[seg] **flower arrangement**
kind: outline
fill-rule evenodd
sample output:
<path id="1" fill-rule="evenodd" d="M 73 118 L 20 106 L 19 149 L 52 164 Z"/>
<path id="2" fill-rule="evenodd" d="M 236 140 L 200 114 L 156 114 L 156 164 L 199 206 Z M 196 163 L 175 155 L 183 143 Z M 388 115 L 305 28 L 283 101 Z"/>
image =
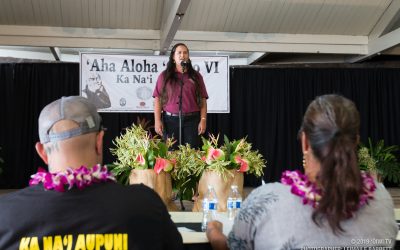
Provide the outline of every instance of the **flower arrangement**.
<path id="1" fill-rule="evenodd" d="M 262 155 L 256 150 L 252 150 L 252 145 L 246 141 L 246 138 L 230 141 L 227 136 L 224 136 L 224 143 L 220 148 L 218 145 L 219 135 L 215 136 L 211 134 L 209 136 L 209 141 L 202 137 L 203 144 L 202 148 L 203 152 L 202 160 L 206 163 L 206 168 L 217 172 L 225 176 L 229 170 L 235 169 L 239 172 L 246 172 L 254 175 L 258 177 L 262 176 L 266 161 L 264 160 Z"/>
<path id="2" fill-rule="evenodd" d="M 142 170 L 147 169 L 153 169 L 158 174 L 162 171 L 169 172 L 174 168 L 175 163 L 168 151 L 169 147 L 173 144 L 172 140 L 168 140 L 164 142 L 159 138 L 151 136 L 149 132 L 145 130 L 139 125 L 132 124 L 132 126 L 126 129 L 125 133 L 118 137 L 112 142 L 116 147 L 110 149 L 111 153 L 117 157 L 117 161 L 113 163 L 112 171 L 117 177 L 120 182 L 128 184 L 128 178 L 132 169 L 138 169 Z"/>
<path id="3" fill-rule="evenodd" d="M 170 139 L 164 142 L 157 137 L 152 137 L 150 133 L 144 129 L 139 125 L 132 124 L 123 134 L 113 140 L 115 147 L 110 149 L 111 153 L 116 156 L 116 160 L 113 164 L 108 166 L 119 182 L 127 185 L 131 176 L 132 169 L 153 169 L 158 174 L 163 171 L 171 173 L 172 181 L 172 185 L 177 192 L 181 200 L 191 200 L 196 194 L 197 190 L 197 186 L 205 170 L 213 170 L 222 176 L 226 181 L 227 175 L 231 176 L 236 175 L 231 171 L 245 172 L 253 174 L 259 177 L 263 174 L 263 169 L 265 166 L 265 161 L 262 156 L 258 151 L 252 149 L 251 144 L 247 142 L 245 138 L 238 140 L 231 141 L 225 136 L 225 143 L 219 148 L 218 143 L 219 136 L 210 135 L 209 140 L 202 138 L 203 142 L 202 150 L 191 148 L 190 145 L 180 145 L 177 150 L 171 151 L 167 150 L 175 143 Z"/>

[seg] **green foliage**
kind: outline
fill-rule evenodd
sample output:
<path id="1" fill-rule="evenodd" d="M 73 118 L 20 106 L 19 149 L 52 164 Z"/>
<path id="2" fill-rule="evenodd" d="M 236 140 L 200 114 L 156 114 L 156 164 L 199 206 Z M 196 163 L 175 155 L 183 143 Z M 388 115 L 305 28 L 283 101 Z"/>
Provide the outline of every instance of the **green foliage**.
<path id="1" fill-rule="evenodd" d="M 114 175 L 117 181 L 118 182 L 125 185 L 129 185 L 129 180 L 130 172 L 132 168 L 130 167 L 121 167 L 114 164 L 107 164 L 107 167 L 109 171 L 111 171 Z"/>
<path id="2" fill-rule="evenodd" d="M 168 158 L 168 148 L 172 145 L 172 141 L 168 140 L 166 143 L 156 137 L 151 137 L 149 132 L 145 130 L 139 125 L 132 124 L 132 126 L 125 129 L 125 133 L 116 138 L 113 142 L 115 148 L 110 149 L 111 153 L 116 156 L 117 160 L 112 164 L 112 171 L 118 180 L 122 183 L 127 184 L 129 180 L 130 171 L 133 169 L 153 169 L 156 161 L 156 157 Z"/>
<path id="3" fill-rule="evenodd" d="M 398 145 L 384 146 L 384 140 L 380 140 L 375 144 L 372 143 L 372 139 L 368 138 L 368 145 L 361 144 L 358 151 L 359 161 L 360 168 L 371 172 L 375 172 L 381 179 L 382 182 L 386 179 L 394 183 L 400 183 L 400 164 L 397 159 L 395 153 L 400 149 Z"/>
<path id="4" fill-rule="evenodd" d="M 376 164 L 374 159 L 370 156 L 368 148 L 364 146 L 361 146 L 358 151 L 358 160 L 360 169 L 366 171 L 376 171 Z"/>
<path id="5" fill-rule="evenodd" d="M 200 158 L 201 156 L 199 151 L 195 149 L 191 148 L 189 144 L 184 145 L 180 145 L 177 150 L 172 152 L 171 157 L 176 160 L 176 165 L 174 169 L 171 173 L 174 188 L 178 190 L 178 194 L 182 200 L 191 200 L 195 194 L 196 190 L 196 186 L 206 165 Z"/>
<path id="6" fill-rule="evenodd" d="M 219 135 L 215 136 L 211 134 L 208 141 L 202 137 L 203 144 L 202 149 L 205 155 L 204 159 L 207 165 L 207 169 L 215 171 L 222 175 L 225 180 L 226 174 L 229 173 L 229 170 L 234 169 L 253 174 L 258 177 L 263 176 L 263 168 L 266 167 L 266 162 L 261 154 L 259 154 L 258 150 L 252 150 L 252 145 L 246 141 L 246 138 L 230 141 L 228 137 L 224 135 L 224 144 L 218 150 L 218 145 Z M 216 158 L 212 154 L 216 150 L 218 151 L 216 155 L 224 156 Z M 248 165 L 248 168 L 243 170 L 241 167 L 243 164 Z"/>
<path id="7" fill-rule="evenodd" d="M 259 154 L 258 150 L 252 150 L 252 144 L 247 142 L 245 137 L 244 138 L 230 142 L 227 136 L 224 136 L 224 142 L 225 140 L 224 148 L 226 152 L 226 159 L 229 159 L 235 170 L 241 166 L 234 161 L 233 156 L 239 154 L 243 159 L 247 159 L 249 162 L 249 169 L 246 173 L 252 174 L 258 177 L 263 176 L 263 168 L 266 167 L 266 162 L 261 154 Z"/>

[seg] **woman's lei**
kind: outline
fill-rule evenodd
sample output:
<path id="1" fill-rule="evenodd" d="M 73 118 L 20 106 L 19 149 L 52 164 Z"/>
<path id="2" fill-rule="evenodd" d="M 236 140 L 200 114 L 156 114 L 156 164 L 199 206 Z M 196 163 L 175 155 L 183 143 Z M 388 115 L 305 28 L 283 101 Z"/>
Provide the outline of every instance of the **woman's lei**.
<path id="1" fill-rule="evenodd" d="M 322 192 L 315 184 L 308 180 L 307 176 L 297 170 L 295 171 L 285 171 L 282 173 L 281 182 L 282 184 L 291 186 L 291 193 L 297 196 L 302 197 L 302 201 L 304 205 L 308 204 L 312 206 L 313 208 L 317 207 L 322 196 Z M 361 174 L 363 186 L 363 191 L 360 197 L 358 208 L 359 208 L 366 204 L 368 200 L 373 199 L 373 193 L 376 189 L 375 183 L 373 179 L 369 174 L 362 171 Z"/>
<path id="2" fill-rule="evenodd" d="M 48 172 L 42 168 L 39 168 L 37 173 L 31 176 L 31 180 L 29 182 L 29 186 L 38 185 L 39 183 L 43 183 L 43 187 L 48 190 L 52 190 L 53 189 L 60 192 L 64 192 L 66 187 L 68 191 L 75 186 L 79 189 L 82 189 L 95 183 L 106 182 L 111 181 L 115 181 L 114 176 L 108 171 L 106 166 L 96 165 L 94 167 L 90 168 L 83 166 L 77 169 L 68 168 L 67 170 L 59 172 L 53 173 Z"/>

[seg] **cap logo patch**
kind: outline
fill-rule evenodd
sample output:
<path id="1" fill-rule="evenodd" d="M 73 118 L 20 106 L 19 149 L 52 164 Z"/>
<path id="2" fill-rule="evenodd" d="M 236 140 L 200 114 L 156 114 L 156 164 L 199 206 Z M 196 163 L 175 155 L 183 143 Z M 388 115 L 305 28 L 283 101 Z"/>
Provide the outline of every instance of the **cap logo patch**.
<path id="1" fill-rule="evenodd" d="M 93 118 L 90 116 L 89 115 L 86 119 L 86 121 L 88 125 L 89 128 L 91 128 L 95 127 L 95 124 Z"/>

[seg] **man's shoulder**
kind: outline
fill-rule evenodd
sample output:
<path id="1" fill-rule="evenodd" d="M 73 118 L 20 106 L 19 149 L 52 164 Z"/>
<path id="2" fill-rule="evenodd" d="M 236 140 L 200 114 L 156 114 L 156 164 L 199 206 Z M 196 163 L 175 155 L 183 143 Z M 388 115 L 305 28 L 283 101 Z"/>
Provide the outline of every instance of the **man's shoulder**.
<path id="1" fill-rule="evenodd" d="M 154 190 L 143 184 L 137 184 L 123 185 L 119 183 L 113 182 L 109 182 L 100 186 L 106 189 L 122 191 L 123 192 L 154 192 Z"/>
<path id="2" fill-rule="evenodd" d="M 288 186 L 282 185 L 284 184 L 277 182 L 273 182 L 275 183 L 268 183 L 258 187 L 251 192 L 250 194 L 255 195 L 263 195 L 267 193 L 273 193 L 277 195 L 285 195 L 288 193 L 290 193 L 290 189 Z"/>
<path id="3" fill-rule="evenodd" d="M 157 194 L 150 188 L 142 184 L 138 184 L 125 186 L 118 183 L 112 182 L 105 183 L 98 183 L 86 188 L 80 190 L 76 188 L 72 188 L 71 190 L 65 190 L 65 192 L 59 192 L 52 190 L 45 190 L 42 185 L 31 186 L 0 196 L 0 205 L 3 204 L 16 201 L 21 202 L 30 202 L 31 199 L 40 199 L 42 196 L 44 200 L 56 198 L 56 197 L 60 198 L 63 196 L 91 196 L 102 195 L 108 198 L 116 197 L 126 197 L 135 196 L 137 199 L 143 196 L 148 197 L 153 197 L 157 198 Z"/>
<path id="4" fill-rule="evenodd" d="M 108 183 L 106 183 L 102 185 L 99 185 L 99 187 L 92 191 L 97 192 L 106 195 L 111 198 L 113 197 L 117 198 L 118 197 L 124 197 L 124 199 L 131 199 L 131 198 L 136 200 L 140 199 L 144 197 L 147 199 L 159 199 L 158 195 L 154 190 L 143 184 L 122 185 L 118 183 L 112 182 Z"/>
<path id="5" fill-rule="evenodd" d="M 8 193 L 0 196 L 0 212 L 1 210 L 0 217 L 2 218 L 10 216 L 10 214 L 18 213 L 25 214 L 20 211 L 29 211 L 31 207 L 32 202 L 40 202 L 40 198 L 38 194 L 39 189 L 34 186 L 32 187 L 28 187 Z"/>
<path id="6" fill-rule="evenodd" d="M 30 186 L 20 189 L 11 190 L 11 191 L 4 194 L 0 195 L 0 203 L 7 200 L 13 199 L 16 197 L 23 195 L 29 195 L 29 193 L 36 192 L 34 191 L 38 188 L 35 186 Z"/>

